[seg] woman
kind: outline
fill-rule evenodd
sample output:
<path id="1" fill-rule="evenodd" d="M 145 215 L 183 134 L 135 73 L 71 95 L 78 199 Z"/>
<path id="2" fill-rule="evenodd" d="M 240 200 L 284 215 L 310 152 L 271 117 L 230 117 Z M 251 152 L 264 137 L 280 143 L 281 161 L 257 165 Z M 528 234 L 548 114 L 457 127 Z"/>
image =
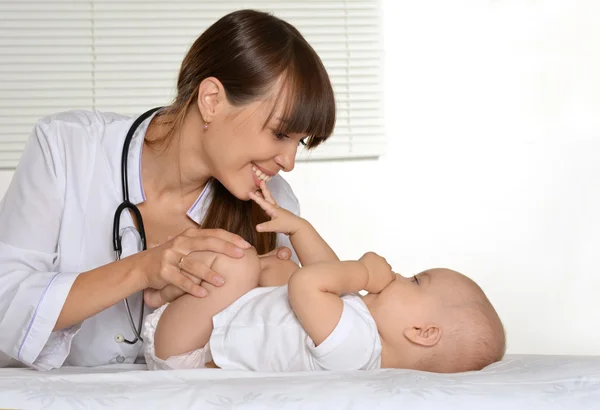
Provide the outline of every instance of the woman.
<path id="1" fill-rule="evenodd" d="M 335 104 L 331 84 L 319 57 L 292 25 L 267 14 L 243 9 L 223 17 L 199 36 L 183 60 L 177 84 L 177 96 L 172 105 L 151 113 L 137 126 L 126 153 L 127 165 L 121 168 L 125 137 L 136 118 L 97 112 L 72 111 L 41 119 L 34 130 L 0 209 L 0 352 L 28 366 L 43 370 L 68 365 L 93 366 L 114 363 L 133 363 L 139 357 L 142 342 L 136 338 L 138 313 L 143 304 L 152 309 L 185 293 L 200 297 L 207 295 L 201 281 L 224 287 L 223 280 L 194 257 L 194 251 L 209 250 L 240 258 L 251 243 L 269 264 L 285 258 L 290 246 L 286 238 L 257 232 L 255 226 L 267 218 L 249 199 L 249 192 L 258 189 L 261 180 L 266 180 L 278 203 L 298 213 L 297 199 L 278 171 L 292 171 L 299 142 L 313 148 L 331 135 L 335 121 Z M 127 209 L 115 219 L 115 211 L 124 198 L 124 190 L 139 210 L 141 220 Z M 117 223 L 117 242 L 121 238 L 122 252 L 118 261 L 113 248 L 113 217 Z M 133 321 L 121 300 L 128 297 Z M 121 187 L 122 170 L 128 186 Z M 272 255 L 279 244 L 279 256 Z"/>

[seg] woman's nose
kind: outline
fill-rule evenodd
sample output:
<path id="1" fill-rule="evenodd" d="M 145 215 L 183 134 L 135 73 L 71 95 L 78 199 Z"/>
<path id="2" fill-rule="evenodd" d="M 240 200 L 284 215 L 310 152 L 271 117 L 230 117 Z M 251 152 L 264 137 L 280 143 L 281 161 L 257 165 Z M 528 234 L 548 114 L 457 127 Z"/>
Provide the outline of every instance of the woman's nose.
<path id="1" fill-rule="evenodd" d="M 275 160 L 280 167 L 286 172 L 289 172 L 293 170 L 295 166 L 296 155 L 297 149 L 297 145 L 292 147 L 286 148 L 286 150 L 277 156 L 276 155 Z"/>

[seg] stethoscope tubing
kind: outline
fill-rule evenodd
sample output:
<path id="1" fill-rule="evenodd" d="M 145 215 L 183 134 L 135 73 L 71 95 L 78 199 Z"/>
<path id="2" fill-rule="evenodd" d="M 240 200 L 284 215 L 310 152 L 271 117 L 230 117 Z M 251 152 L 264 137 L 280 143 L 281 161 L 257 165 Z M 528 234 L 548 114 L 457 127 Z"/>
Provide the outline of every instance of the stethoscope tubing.
<path id="1" fill-rule="evenodd" d="M 122 246 L 120 232 L 120 217 L 122 212 L 127 209 L 133 212 L 142 245 L 142 251 L 147 249 L 145 230 L 143 223 L 143 219 L 139 210 L 135 204 L 131 203 L 129 197 L 127 172 L 129 148 L 134 134 L 141 123 L 155 112 L 164 107 L 155 107 L 145 112 L 136 119 L 129 129 L 126 135 L 123 146 L 121 162 L 121 184 L 123 197 L 123 201 L 116 209 L 113 222 L 113 247 L 115 254 L 115 259 L 119 261 L 122 253 Z M 135 325 L 130 306 L 127 297 L 123 300 L 126 308 L 129 322 L 134 335 L 134 339 L 130 340 L 123 338 L 123 342 L 133 345 L 139 341 L 143 341 L 141 334 L 143 324 L 144 310 L 143 294 L 142 297 L 140 311 L 137 328 Z"/>

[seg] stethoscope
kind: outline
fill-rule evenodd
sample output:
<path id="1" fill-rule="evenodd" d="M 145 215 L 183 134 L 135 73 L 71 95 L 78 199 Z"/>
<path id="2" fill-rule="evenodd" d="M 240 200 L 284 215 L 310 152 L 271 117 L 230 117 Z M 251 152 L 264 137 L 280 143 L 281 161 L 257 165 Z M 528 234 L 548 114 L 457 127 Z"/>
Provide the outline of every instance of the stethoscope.
<path id="1" fill-rule="evenodd" d="M 141 239 L 142 251 L 147 249 L 146 242 L 145 231 L 141 214 L 137 206 L 130 202 L 128 190 L 127 165 L 127 160 L 129 151 L 129 147 L 134 134 L 141 123 L 162 107 L 155 107 L 139 116 L 131 126 L 125 138 L 122 152 L 121 167 L 121 181 L 123 196 L 123 201 L 116 210 L 113 225 L 113 246 L 115 253 L 116 261 L 120 260 L 122 252 L 121 237 L 119 234 L 121 213 L 125 210 L 129 210 L 133 213 L 139 234 Z M 144 303 L 142 298 L 137 328 L 135 325 L 127 297 L 124 300 L 130 325 L 135 337 L 132 341 L 123 338 L 123 342 L 133 345 L 139 341 L 143 341 L 141 333 L 144 315 Z"/>

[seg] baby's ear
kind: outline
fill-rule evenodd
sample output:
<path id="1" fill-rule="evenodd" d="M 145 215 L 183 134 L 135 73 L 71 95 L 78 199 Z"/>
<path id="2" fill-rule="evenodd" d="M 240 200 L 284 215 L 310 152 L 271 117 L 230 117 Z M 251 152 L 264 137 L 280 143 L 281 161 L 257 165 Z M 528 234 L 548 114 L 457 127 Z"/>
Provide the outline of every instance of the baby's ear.
<path id="1" fill-rule="evenodd" d="M 431 347 L 435 345 L 440 341 L 442 333 L 441 329 L 435 325 L 424 325 L 426 326 L 419 327 L 413 326 L 404 330 L 404 335 L 407 339 L 413 343 L 424 346 Z"/>

